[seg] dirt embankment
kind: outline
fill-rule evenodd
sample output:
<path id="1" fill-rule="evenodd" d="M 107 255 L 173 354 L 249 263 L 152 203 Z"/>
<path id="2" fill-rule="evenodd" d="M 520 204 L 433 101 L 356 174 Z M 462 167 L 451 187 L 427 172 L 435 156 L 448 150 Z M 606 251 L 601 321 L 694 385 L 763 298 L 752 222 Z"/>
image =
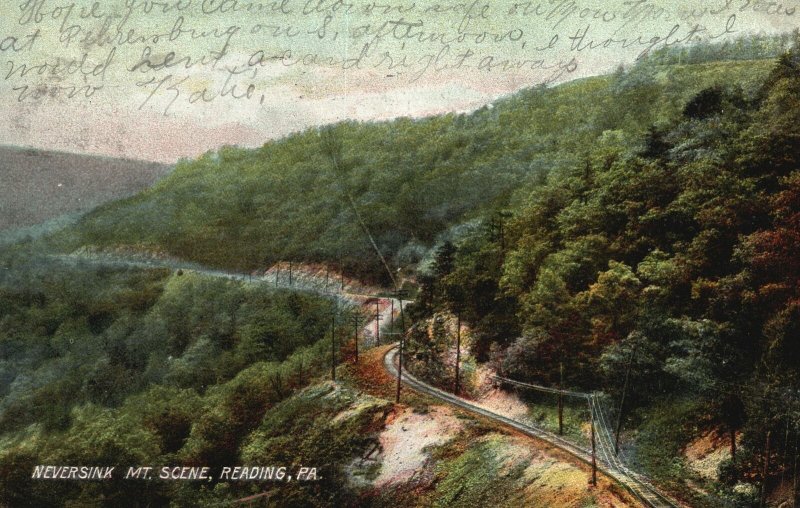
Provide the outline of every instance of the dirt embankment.
<path id="1" fill-rule="evenodd" d="M 721 432 L 719 429 L 711 429 L 704 433 L 687 445 L 684 450 L 684 454 L 686 461 L 690 468 L 702 478 L 708 480 L 716 480 L 720 464 L 731 457 L 730 450 L 730 437 L 728 433 Z M 741 444 L 741 435 L 739 432 L 736 438 L 739 445 Z"/>

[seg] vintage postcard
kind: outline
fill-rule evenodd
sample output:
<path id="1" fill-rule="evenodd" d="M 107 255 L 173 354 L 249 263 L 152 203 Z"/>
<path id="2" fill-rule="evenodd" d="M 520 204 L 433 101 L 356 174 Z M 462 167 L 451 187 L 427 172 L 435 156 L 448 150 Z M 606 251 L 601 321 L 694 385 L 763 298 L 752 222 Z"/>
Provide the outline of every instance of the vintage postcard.
<path id="1" fill-rule="evenodd" d="M 0 4 L 0 507 L 141 507 L 250 506 L 299 507 L 797 507 L 800 419 L 800 11 L 796 0 L 3 0 Z"/>

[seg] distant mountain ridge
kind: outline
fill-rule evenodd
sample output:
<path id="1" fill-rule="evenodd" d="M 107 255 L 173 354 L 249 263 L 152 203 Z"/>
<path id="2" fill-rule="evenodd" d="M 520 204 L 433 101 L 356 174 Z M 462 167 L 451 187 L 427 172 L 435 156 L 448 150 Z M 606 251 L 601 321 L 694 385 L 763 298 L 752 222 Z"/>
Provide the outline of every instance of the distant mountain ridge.
<path id="1" fill-rule="evenodd" d="M 0 232 L 32 226 L 69 214 L 73 214 L 89 210 L 104 202 L 129 196 L 148 187 L 170 171 L 173 166 L 152 162 L 0 145 Z"/>

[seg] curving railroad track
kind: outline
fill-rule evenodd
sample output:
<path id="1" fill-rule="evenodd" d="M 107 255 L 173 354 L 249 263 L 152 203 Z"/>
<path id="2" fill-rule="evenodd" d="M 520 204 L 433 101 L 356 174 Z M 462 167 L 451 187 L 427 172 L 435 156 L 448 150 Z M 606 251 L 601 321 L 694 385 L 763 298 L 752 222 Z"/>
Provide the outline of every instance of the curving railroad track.
<path id="1" fill-rule="evenodd" d="M 597 394 L 574 392 L 532 385 L 505 378 L 494 376 L 498 381 L 586 399 L 595 424 L 596 436 L 596 458 L 598 469 L 622 485 L 646 506 L 657 508 L 684 508 L 682 504 L 661 492 L 648 480 L 623 464 L 614 453 L 614 441 L 610 423 Z M 542 440 L 574 456 L 587 464 L 591 464 L 592 457 L 591 452 L 553 433 L 509 418 L 477 406 L 469 401 L 424 383 L 405 371 L 401 380 L 413 389 L 503 424 L 525 434 Z M 94 259 L 77 256 L 54 256 L 62 261 L 83 262 L 132 266 L 147 268 L 160 267 L 192 270 L 209 276 L 262 283 L 269 283 L 265 277 L 252 277 L 247 274 L 210 269 L 186 263 L 173 263 L 161 261 L 144 261 L 125 259 Z M 373 296 L 339 291 L 330 291 L 327 283 L 323 289 L 317 284 L 291 285 L 280 282 L 279 286 L 297 290 L 334 295 L 354 303 L 359 298 Z M 397 347 L 389 350 L 384 358 L 385 367 L 393 376 L 397 376 L 396 359 Z M 366 326 L 374 328 L 374 320 Z"/>
<path id="2" fill-rule="evenodd" d="M 684 508 L 682 504 L 656 489 L 649 481 L 623 464 L 614 453 L 614 442 L 610 427 L 610 421 L 595 394 L 579 394 L 586 398 L 595 423 L 596 435 L 596 458 L 598 469 L 622 485 L 646 506 L 654 508 Z M 592 458 L 591 451 L 580 447 L 548 431 L 522 423 L 480 407 L 467 400 L 444 391 L 419 380 L 407 372 L 403 372 L 402 382 L 415 390 L 500 423 L 532 437 L 542 440 L 574 456 L 587 464 L 591 464 Z M 397 354 L 397 347 L 389 350 L 384 358 L 384 366 L 391 375 L 397 376 L 396 358 Z"/>

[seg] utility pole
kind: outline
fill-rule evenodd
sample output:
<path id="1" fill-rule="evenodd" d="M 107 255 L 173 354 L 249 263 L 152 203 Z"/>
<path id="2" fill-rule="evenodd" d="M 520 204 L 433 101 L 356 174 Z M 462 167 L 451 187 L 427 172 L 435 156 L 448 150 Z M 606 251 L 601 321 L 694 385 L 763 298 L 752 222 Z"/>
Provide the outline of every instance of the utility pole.
<path id="1" fill-rule="evenodd" d="M 461 330 L 461 322 L 460 311 L 456 315 L 457 319 L 456 334 L 456 353 L 455 376 L 455 384 L 454 391 L 455 395 L 458 395 L 460 390 L 460 352 Z"/>
<path id="2" fill-rule="evenodd" d="M 492 217 L 491 221 L 491 225 L 492 229 L 496 228 L 497 234 L 495 240 L 499 240 L 502 251 L 505 251 L 506 246 L 504 225 L 504 221 L 512 216 L 509 212 L 499 211 Z M 494 233 L 492 230 L 492 236 Z"/>
<path id="3" fill-rule="evenodd" d="M 298 370 L 299 385 L 302 386 L 304 385 L 303 380 L 303 370 L 304 366 L 303 362 L 303 358 L 304 357 L 300 356 Z"/>
<path id="4" fill-rule="evenodd" d="M 404 346 L 405 326 L 403 310 L 402 297 L 401 295 L 399 302 L 400 302 L 400 309 L 401 323 L 402 329 L 400 335 L 399 357 L 398 368 L 397 384 L 396 391 L 396 403 L 400 403 L 401 384 L 403 361 Z"/>
<path id="5" fill-rule="evenodd" d="M 783 466 L 781 470 L 781 482 L 780 484 L 781 488 L 784 486 L 786 469 L 787 469 L 788 455 L 789 421 L 790 423 L 788 412 L 786 418 L 786 427 L 783 451 L 783 460 L 782 462 Z"/>
<path id="6" fill-rule="evenodd" d="M 401 334 L 400 338 L 399 351 L 398 370 L 396 390 L 396 403 L 400 402 L 401 387 L 401 383 L 403 363 L 404 336 Z"/>
<path id="7" fill-rule="evenodd" d="M 797 476 L 798 454 L 798 432 L 796 427 L 795 429 L 794 451 L 793 470 L 793 477 L 792 500 L 792 508 L 796 508 L 797 496 L 797 488 L 798 480 Z"/>
<path id="8" fill-rule="evenodd" d="M 375 317 L 375 342 L 377 346 L 380 342 L 380 309 L 379 305 L 380 303 L 380 299 L 376 299 L 375 306 L 376 306 Z"/>
<path id="9" fill-rule="evenodd" d="M 359 355 L 358 333 L 359 317 L 357 313 L 354 313 L 353 317 L 354 331 L 355 356 L 355 363 L 358 363 Z"/>
<path id="10" fill-rule="evenodd" d="M 331 320 L 331 344 L 332 348 L 331 351 L 332 355 L 331 366 L 331 375 L 332 381 L 336 382 L 336 364 L 335 341 L 335 325 L 336 315 L 334 311 Z"/>
<path id="11" fill-rule="evenodd" d="M 501 250 L 505 252 L 505 245 L 504 228 L 503 219 L 501 218 L 499 222 L 499 233 L 501 245 Z"/>
<path id="12" fill-rule="evenodd" d="M 401 292 L 400 301 L 399 299 L 400 307 L 401 327 L 402 328 L 401 333 L 405 335 L 405 325 L 403 309 L 403 303 L 402 299 L 403 295 Z"/>
<path id="13" fill-rule="evenodd" d="M 563 435 L 563 393 L 559 391 L 558 398 L 558 417 L 559 435 Z M 560 373 L 559 390 L 562 390 L 563 390 L 563 362 L 560 362 L 559 365 Z"/>
<path id="14" fill-rule="evenodd" d="M 591 458 L 592 472 L 591 485 L 596 486 L 597 484 L 597 475 L 596 452 L 595 427 L 594 416 L 594 411 L 590 400 L 591 430 L 591 450 L 592 454 Z"/>
<path id="15" fill-rule="evenodd" d="M 760 507 L 763 508 L 765 507 L 767 494 L 767 484 L 770 461 L 770 446 L 771 430 L 768 430 L 766 436 L 765 450 L 764 457 L 763 477 L 762 481 L 760 501 Z"/>
<path id="16" fill-rule="evenodd" d="M 623 417 L 624 405 L 629 382 L 630 373 L 636 352 L 637 343 L 635 343 L 632 350 L 628 363 L 624 380 L 623 390 L 621 398 L 619 411 L 617 419 L 614 450 L 615 455 L 618 455 L 619 451 L 619 442 Z"/>

